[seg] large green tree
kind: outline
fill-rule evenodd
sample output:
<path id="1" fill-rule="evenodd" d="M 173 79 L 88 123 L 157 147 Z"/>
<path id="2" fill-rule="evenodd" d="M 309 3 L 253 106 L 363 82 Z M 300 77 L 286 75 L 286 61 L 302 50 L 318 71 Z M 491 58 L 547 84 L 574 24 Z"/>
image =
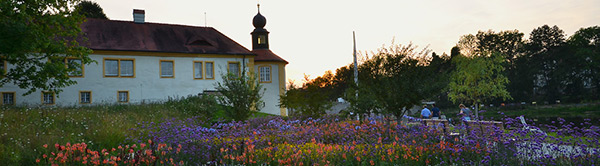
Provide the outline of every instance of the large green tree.
<path id="1" fill-rule="evenodd" d="M 80 15 L 82 15 L 86 17 L 87 18 L 93 18 L 104 19 L 108 19 L 104 12 L 103 13 L 103 9 L 95 2 L 84 0 L 85 1 L 81 1 L 77 6 L 76 4 L 75 9 L 74 11 Z"/>
<path id="2" fill-rule="evenodd" d="M 465 102 L 477 106 L 481 103 L 494 98 L 510 99 L 511 97 L 506 88 L 506 86 L 509 82 L 508 78 L 504 75 L 504 68 L 501 64 L 505 62 L 501 54 L 496 52 L 492 53 L 488 52 L 478 53 L 483 56 L 471 56 L 473 57 L 459 56 L 454 58 L 453 62 L 456 66 L 456 69 L 452 75 L 449 87 L 450 91 L 448 96 L 454 103 Z M 476 117 L 478 117 L 478 109 L 475 110 Z"/>
<path id="3" fill-rule="evenodd" d="M 567 42 L 570 48 L 571 52 L 577 61 L 575 66 L 579 66 L 578 73 L 576 73 L 581 80 L 581 84 L 583 91 L 579 93 L 585 96 L 581 96 L 591 100 L 596 100 L 600 99 L 600 78 L 600 26 L 591 26 L 593 27 L 582 28 L 576 32 L 569 38 Z M 574 89 L 574 91 L 581 88 L 574 87 L 568 89 Z"/>
<path id="4" fill-rule="evenodd" d="M 8 64 L 7 71 L 2 71 L 3 76 L 0 79 L 0 88 L 8 83 L 12 83 L 24 89 L 28 89 L 26 95 L 36 91 L 39 89 L 53 91 L 58 93 L 64 87 L 77 83 L 70 79 L 69 75 L 80 70 L 83 64 L 88 64 L 93 61 L 87 56 L 91 51 L 87 48 L 79 45 L 78 40 L 82 41 L 80 25 L 85 19 L 72 11 L 73 6 L 79 2 L 78 0 L 63 0 L 59 1 L 49 0 L 32 1 L 30 0 L 2 0 L 0 3 L 0 58 Z M 65 63 L 66 57 L 80 59 L 81 63 Z"/>
<path id="5" fill-rule="evenodd" d="M 526 57 L 528 60 L 528 66 L 532 72 L 533 88 L 533 99 L 539 101 L 548 101 L 553 102 L 563 96 L 564 85 L 560 85 L 568 78 L 563 74 L 568 71 L 559 69 L 561 65 L 566 64 L 561 60 L 572 58 L 565 50 L 565 35 L 563 31 L 556 26 L 543 25 L 543 26 L 534 29 L 530 34 L 530 39 L 524 44 Z"/>
<path id="6" fill-rule="evenodd" d="M 476 35 L 478 45 L 477 46 L 479 52 L 497 52 L 501 54 L 507 63 L 502 63 L 506 69 L 505 73 L 510 82 L 506 89 L 515 97 L 515 100 L 522 101 L 527 100 L 528 93 L 532 87 L 530 83 L 531 79 L 527 79 L 532 75 L 525 69 L 529 68 L 518 68 L 517 64 L 522 62 L 517 62 L 517 59 L 523 55 L 522 50 L 524 42 L 523 39 L 524 34 L 516 30 L 508 30 L 497 32 L 490 30 L 486 31 L 479 31 Z"/>
<path id="7" fill-rule="evenodd" d="M 359 75 L 363 76 L 359 81 L 359 90 L 358 99 L 354 99 L 354 101 L 364 102 L 355 105 L 360 106 L 361 104 L 364 108 L 375 107 L 375 113 L 380 112 L 387 113 L 399 117 L 405 114 L 412 106 L 420 104 L 422 100 L 428 98 L 442 90 L 445 85 L 439 81 L 438 77 L 440 73 L 435 68 L 431 67 L 428 55 L 429 53 L 427 47 L 421 51 L 416 51 L 417 47 L 411 44 L 405 46 L 393 44 L 389 47 L 382 47 L 359 66 Z M 375 104 L 367 102 L 370 100 L 375 100 Z M 366 92 L 366 94 L 360 93 L 361 92 Z"/>

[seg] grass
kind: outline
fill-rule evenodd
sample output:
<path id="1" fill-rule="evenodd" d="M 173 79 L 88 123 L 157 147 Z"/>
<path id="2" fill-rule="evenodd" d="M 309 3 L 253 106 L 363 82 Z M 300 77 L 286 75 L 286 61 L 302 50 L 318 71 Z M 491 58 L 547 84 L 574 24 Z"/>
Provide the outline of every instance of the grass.
<path id="1" fill-rule="evenodd" d="M 185 119 L 194 116 L 198 116 L 198 112 L 190 109 L 181 109 L 180 102 L 168 102 L 164 104 L 122 105 L 106 105 L 83 107 L 37 107 L 33 108 L 19 107 L 0 107 L 0 165 L 34 165 L 36 157 L 41 156 L 42 145 L 47 144 L 49 145 L 71 143 L 84 143 L 88 144 L 90 148 L 99 149 L 106 147 L 115 147 L 122 144 L 128 144 L 126 138 L 137 133 L 129 129 L 138 127 L 139 123 L 144 122 L 151 122 L 158 123 L 168 119 Z M 223 110 L 217 110 L 212 113 L 210 119 L 217 120 L 224 119 Z M 256 117 L 273 116 L 264 113 L 256 113 L 251 117 Z"/>
<path id="2" fill-rule="evenodd" d="M 565 105 L 543 106 L 527 106 L 520 108 L 507 109 L 503 108 L 493 107 L 485 107 L 480 110 L 487 110 L 479 115 L 488 119 L 492 118 L 497 120 L 503 118 L 504 116 L 511 117 L 517 117 L 523 115 L 528 118 L 554 118 L 558 117 L 565 118 L 579 118 L 600 119 L 600 104 L 589 104 L 585 105 Z M 458 117 L 459 109 L 457 108 L 453 108 L 451 109 L 442 109 L 442 113 L 448 117 L 453 118 L 453 119 Z M 417 116 L 421 114 L 416 114 L 413 116 Z M 502 112 L 503 114 L 498 113 Z"/>
<path id="3" fill-rule="evenodd" d="M 566 105 L 562 106 L 560 105 L 551 107 L 533 106 L 528 106 L 523 109 L 511 110 L 502 110 L 506 116 L 513 117 L 523 115 L 527 117 L 561 117 L 565 118 L 574 117 L 599 118 L 600 118 L 600 104 L 595 104 L 593 105 L 583 105 L 579 106 L 575 105 Z M 498 112 L 490 111 L 486 112 L 488 113 L 484 113 L 484 115 L 493 116 Z"/>

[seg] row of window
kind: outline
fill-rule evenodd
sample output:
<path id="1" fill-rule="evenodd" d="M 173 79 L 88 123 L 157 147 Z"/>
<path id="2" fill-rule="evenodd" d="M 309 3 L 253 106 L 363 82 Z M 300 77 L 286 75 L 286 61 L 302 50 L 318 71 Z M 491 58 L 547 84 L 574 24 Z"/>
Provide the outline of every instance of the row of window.
<path id="1" fill-rule="evenodd" d="M 16 103 L 16 97 L 15 92 L 0 92 L 1 96 L 2 105 L 15 105 Z M 53 92 L 42 92 L 41 95 L 41 100 L 42 104 L 48 105 L 52 105 L 55 104 L 56 99 L 55 97 L 55 93 Z M 92 92 L 90 91 L 80 91 L 79 94 L 79 103 L 82 104 L 88 104 L 92 103 Z M 117 101 L 120 103 L 128 103 L 129 101 L 129 91 L 117 91 Z"/>
<path id="2" fill-rule="evenodd" d="M 64 63 L 67 68 L 71 68 L 73 67 L 75 69 L 68 71 L 67 75 L 68 74 L 71 77 L 83 77 L 84 73 L 83 72 L 83 67 L 81 59 L 71 58 L 67 58 L 63 60 L 65 61 L 60 61 L 57 63 Z M 3 60 L 1 56 L 0 59 L 0 75 L 4 74 L 6 73 L 8 69 L 7 65 L 7 61 Z"/>
<path id="3" fill-rule="evenodd" d="M 135 59 L 127 59 L 105 58 L 103 62 L 103 75 L 106 77 L 135 77 Z M 214 79 L 214 62 L 210 61 L 193 61 L 194 79 Z M 175 78 L 175 62 L 172 60 L 159 60 L 160 78 Z M 63 61 L 67 67 L 81 66 L 69 72 L 68 75 L 72 77 L 84 77 L 84 66 L 82 63 L 81 59 L 67 58 Z M 271 66 L 261 66 L 259 69 L 260 82 L 271 82 Z M 239 75 L 241 71 L 239 62 L 228 62 L 228 72 Z M 7 68 L 6 61 L 0 60 L 0 69 L 6 72 Z"/>

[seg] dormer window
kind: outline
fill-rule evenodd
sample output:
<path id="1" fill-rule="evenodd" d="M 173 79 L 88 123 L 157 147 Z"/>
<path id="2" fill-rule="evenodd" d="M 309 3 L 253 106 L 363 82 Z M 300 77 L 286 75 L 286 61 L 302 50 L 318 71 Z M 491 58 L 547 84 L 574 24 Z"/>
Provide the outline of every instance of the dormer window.
<path id="1" fill-rule="evenodd" d="M 205 40 L 196 40 L 192 42 L 187 45 L 194 46 L 214 46 L 211 43 Z"/>

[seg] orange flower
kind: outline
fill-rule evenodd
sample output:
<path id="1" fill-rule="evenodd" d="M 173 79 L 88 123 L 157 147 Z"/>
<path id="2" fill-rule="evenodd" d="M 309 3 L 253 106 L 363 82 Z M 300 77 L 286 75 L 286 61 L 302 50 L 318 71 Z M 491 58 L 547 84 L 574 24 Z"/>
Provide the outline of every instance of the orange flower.
<path id="1" fill-rule="evenodd" d="M 48 148 L 46 147 L 49 145 L 45 144 L 43 146 L 44 148 Z"/>
<path id="2" fill-rule="evenodd" d="M 370 160 L 370 164 L 372 165 L 376 165 L 375 164 L 373 160 Z"/>
<path id="3" fill-rule="evenodd" d="M 356 157 L 357 161 L 359 161 L 360 163 L 361 159 L 360 156 L 358 156 Z"/>
<path id="4" fill-rule="evenodd" d="M 40 159 L 38 157 L 36 160 L 36 163 L 39 163 L 40 161 Z"/>

